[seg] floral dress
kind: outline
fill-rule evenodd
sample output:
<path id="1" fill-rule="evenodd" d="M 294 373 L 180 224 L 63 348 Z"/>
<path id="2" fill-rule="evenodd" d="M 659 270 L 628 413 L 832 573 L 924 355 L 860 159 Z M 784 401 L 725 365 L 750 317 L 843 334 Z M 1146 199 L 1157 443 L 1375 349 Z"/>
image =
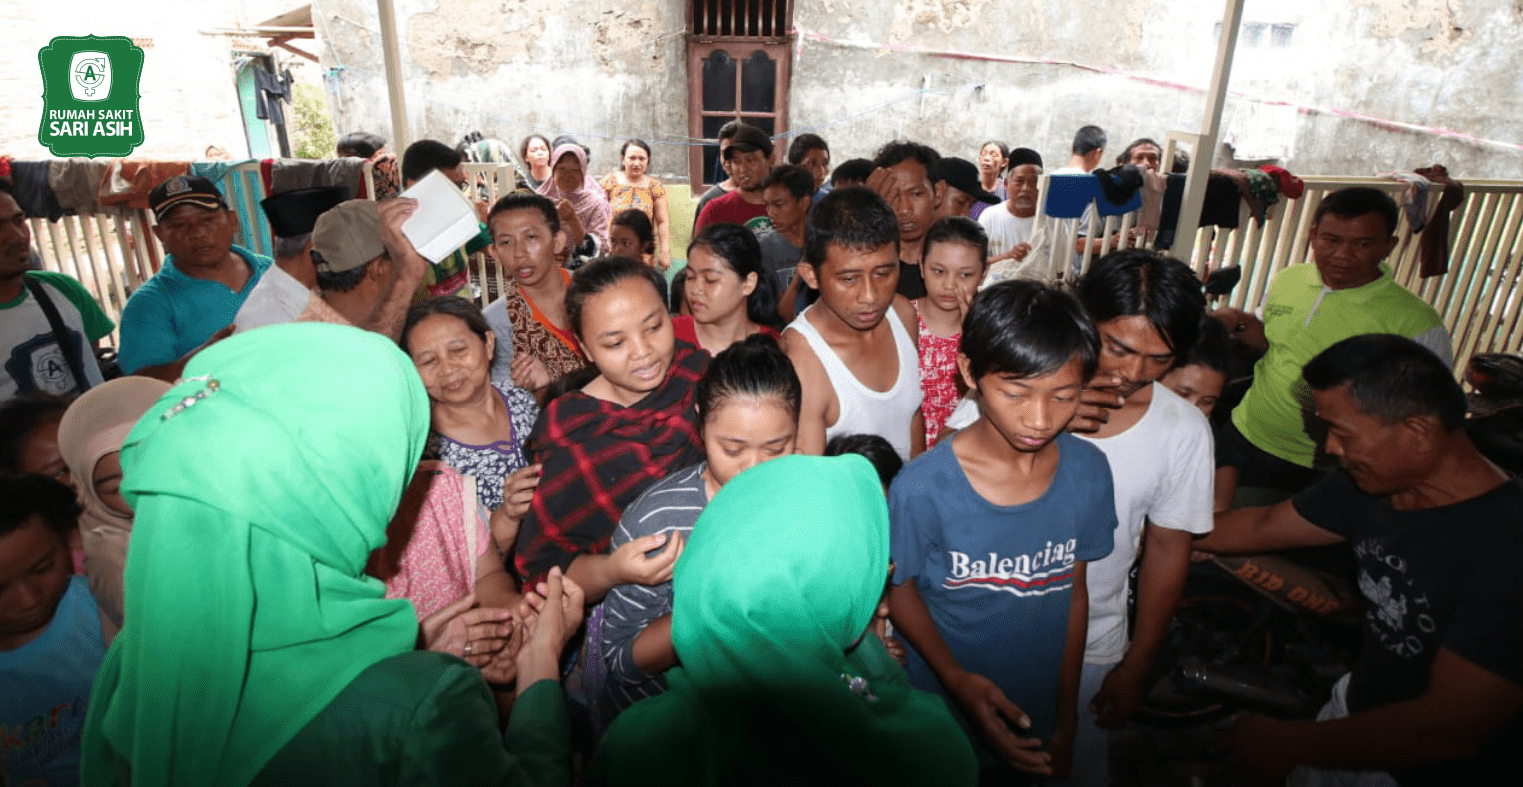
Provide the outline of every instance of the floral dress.
<path id="1" fill-rule="evenodd" d="M 932 445 L 955 407 L 960 397 L 957 386 L 957 358 L 960 333 L 950 337 L 937 336 L 932 333 L 920 315 L 920 302 L 916 299 L 913 303 L 916 312 L 919 335 L 918 343 L 921 384 L 923 394 L 922 413 L 926 430 L 926 446 Z"/>
<path id="2" fill-rule="evenodd" d="M 502 505 L 503 484 L 507 476 L 527 465 L 523 449 L 523 441 L 531 432 L 539 414 L 539 408 L 533 396 L 527 392 L 509 385 L 492 382 L 510 412 L 511 432 L 510 439 L 487 445 L 474 445 L 458 442 L 437 432 L 430 432 L 424 456 L 438 459 L 462 475 L 474 477 L 478 502 L 490 510 L 494 510 Z"/>

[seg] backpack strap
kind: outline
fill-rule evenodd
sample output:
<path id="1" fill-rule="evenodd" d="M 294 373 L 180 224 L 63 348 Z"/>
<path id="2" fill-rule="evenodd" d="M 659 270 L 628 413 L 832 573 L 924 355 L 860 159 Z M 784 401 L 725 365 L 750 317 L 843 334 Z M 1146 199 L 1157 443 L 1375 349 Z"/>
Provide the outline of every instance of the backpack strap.
<path id="1" fill-rule="evenodd" d="M 91 384 L 84 371 L 78 348 L 70 339 L 70 335 L 55 305 L 39 282 L 23 274 L 22 280 L 26 288 L 38 302 L 48 321 L 57 343 L 75 380 L 79 392 L 82 393 L 90 388 Z"/>

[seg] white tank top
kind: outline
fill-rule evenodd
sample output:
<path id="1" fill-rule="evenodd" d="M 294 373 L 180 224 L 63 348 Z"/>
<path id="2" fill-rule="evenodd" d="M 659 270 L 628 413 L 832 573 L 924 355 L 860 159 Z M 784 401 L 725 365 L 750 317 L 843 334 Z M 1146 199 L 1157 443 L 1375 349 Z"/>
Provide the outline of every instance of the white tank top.
<path id="1" fill-rule="evenodd" d="M 898 374 L 893 386 L 886 392 L 875 391 L 862 384 L 840 359 L 806 317 L 808 308 L 788 326 L 804 337 L 821 363 L 831 383 L 838 402 L 838 418 L 826 428 L 826 439 L 849 434 L 876 434 L 886 439 L 906 463 L 910 458 L 911 419 L 922 402 L 918 357 L 914 343 L 896 313 L 891 309 L 883 318 L 890 323 L 898 361 Z"/>

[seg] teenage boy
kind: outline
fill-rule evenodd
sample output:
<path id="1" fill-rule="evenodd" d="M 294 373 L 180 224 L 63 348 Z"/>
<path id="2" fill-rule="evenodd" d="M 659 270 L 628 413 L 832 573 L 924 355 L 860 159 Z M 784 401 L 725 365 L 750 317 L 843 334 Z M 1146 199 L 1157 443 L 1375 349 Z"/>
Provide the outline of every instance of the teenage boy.
<path id="1" fill-rule="evenodd" d="M 774 167 L 763 184 L 763 195 L 771 227 L 756 232 L 762 254 L 762 265 L 775 279 L 779 314 L 786 320 L 791 321 L 801 306 L 799 292 L 802 287 L 796 274 L 797 265 L 802 256 L 806 219 L 814 201 L 813 175 L 807 169 L 792 164 Z"/>
<path id="2" fill-rule="evenodd" d="M 1078 281 L 1077 296 L 1095 323 L 1101 342 L 1100 362 L 1071 428 L 1105 453 L 1113 475 L 1118 526 L 1113 553 L 1092 566 L 1089 575 L 1089 627 L 1080 697 L 1090 711 L 1080 725 L 1075 751 L 1074 785 L 1108 784 L 1107 729 L 1121 725 L 1140 704 L 1149 673 L 1183 589 L 1193 536 L 1212 530 L 1213 437 L 1203 413 L 1157 381 L 1194 347 L 1205 306 L 1201 282 L 1184 263 L 1146 251 L 1128 250 L 1104 256 Z M 1136 614 L 1129 645 L 1127 631 L 1128 577 L 1140 550 L 1143 556 L 1138 576 Z"/>
<path id="3" fill-rule="evenodd" d="M 178 379 L 184 366 L 198 350 L 232 333 L 235 315 L 273 260 L 232 244 L 240 222 L 215 184 L 203 177 L 175 176 L 154 187 L 148 199 L 156 221 L 153 232 L 168 253 L 159 271 L 132 294 L 122 312 L 118 361 L 124 373 L 150 376 L 172 382 Z"/>
<path id="4" fill-rule="evenodd" d="M 892 206 L 898 223 L 901 264 L 897 292 L 910 300 L 925 296 L 925 287 L 919 269 L 924 237 L 935 219 L 945 197 L 946 184 L 940 180 L 939 153 L 928 146 L 908 141 L 894 141 L 880 148 L 873 161 L 875 169 L 866 184 L 882 196 Z"/>
<path id="5" fill-rule="evenodd" d="M 1010 770 L 1061 778 L 1069 770 L 1079 711 L 1079 680 L 1088 616 L 1086 565 L 1110 553 L 1116 520 L 1109 467 L 1102 452 L 1064 431 L 1079 405 L 1080 393 L 1094 371 L 1099 350 L 1095 330 L 1072 296 L 1033 281 L 1002 282 L 977 295 L 965 323 L 957 359 L 962 379 L 984 402 L 977 421 L 904 468 L 890 487 L 892 579 L 890 615 L 900 636 L 910 645 L 907 668 L 913 686 L 945 695 L 980 742 L 986 783 L 1012 783 Z"/>
<path id="6" fill-rule="evenodd" d="M 55 480 L 39 475 L 0 474 L 0 782 L 15 785 L 62 785 L 79 783 L 80 737 L 85 722 L 92 684 L 106 652 L 103 621 L 84 575 L 74 575 L 66 535 L 76 527 L 80 509 L 72 489 Z"/>
<path id="7" fill-rule="evenodd" d="M 804 256 L 797 268 L 803 283 L 820 292 L 819 300 L 798 316 L 783 333 L 783 345 L 802 381 L 803 395 L 797 446 L 800 453 L 820 454 L 829 439 L 842 434 L 876 434 L 888 440 L 905 462 L 925 449 L 915 318 L 910 302 L 894 294 L 899 274 L 898 225 L 893 209 L 876 193 L 860 186 L 834 190 L 811 210 L 806 226 Z"/>
<path id="8" fill-rule="evenodd" d="M 740 224 L 755 231 L 770 225 L 763 196 L 763 182 L 771 167 L 773 150 L 772 140 L 763 130 L 742 123 L 721 155 L 735 185 L 734 191 L 714 199 L 699 212 L 694 228 L 695 235 L 710 224 L 724 222 Z"/>
<path id="9" fill-rule="evenodd" d="M 695 208 L 694 221 L 709 202 L 733 191 L 736 187 L 733 178 L 729 176 L 725 153 L 742 124 L 737 120 L 731 120 L 722 125 L 717 133 L 718 157 L 716 164 L 716 175 L 724 174 L 724 179 L 711 186 L 699 199 Z"/>
<path id="10" fill-rule="evenodd" d="M 1215 531 L 1197 546 L 1221 554 L 1243 554 L 1344 542 L 1351 543 L 1367 605 L 1360 656 L 1315 721 L 1278 721 L 1247 713 L 1235 720 L 1229 740 L 1241 763 L 1277 775 L 1297 766 L 1337 770 L 1299 771 L 1292 784 L 1463 785 L 1505 783 L 1523 743 L 1523 625 L 1523 531 L 1518 526 L 1523 484 L 1489 462 L 1466 436 L 1466 396 L 1448 366 L 1423 345 L 1403 337 L 1377 334 L 1344 339 L 1313 358 L 1301 373 L 1318 417 L 1328 425 L 1327 450 L 1343 467 L 1294 498 L 1271 507 L 1238 509 L 1217 514 Z"/>
<path id="11" fill-rule="evenodd" d="M 451 295 L 470 298 L 470 287 L 468 269 L 470 255 L 483 251 L 491 244 L 491 236 L 485 224 L 481 222 L 478 234 L 437 264 L 431 263 L 422 284 L 418 287 L 414 297 L 420 301 L 435 295 Z M 465 189 L 470 181 L 463 168 L 463 159 L 459 152 L 445 144 L 434 140 L 420 140 L 408 146 L 403 155 L 401 166 L 405 189 L 437 170 L 444 174 L 457 188 Z M 487 205 L 479 200 L 476 204 L 478 214 L 484 221 Z"/>

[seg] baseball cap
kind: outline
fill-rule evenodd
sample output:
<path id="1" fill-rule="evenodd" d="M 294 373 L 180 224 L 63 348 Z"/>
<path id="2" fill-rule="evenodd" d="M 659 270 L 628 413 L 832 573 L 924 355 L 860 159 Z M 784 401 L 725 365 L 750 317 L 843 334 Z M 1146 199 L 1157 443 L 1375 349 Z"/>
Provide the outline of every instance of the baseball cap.
<path id="1" fill-rule="evenodd" d="M 937 173 L 948 185 L 972 196 L 979 202 L 992 205 L 1001 201 L 997 196 L 983 189 L 977 166 L 971 162 L 957 157 L 942 157 L 937 163 Z"/>
<path id="2" fill-rule="evenodd" d="M 773 152 L 773 143 L 768 134 L 759 128 L 746 124 L 741 124 L 731 141 L 730 148 L 742 153 L 756 151 L 760 151 L 770 157 Z"/>
<path id="3" fill-rule="evenodd" d="M 311 255 L 317 271 L 323 273 L 336 273 L 354 270 L 387 252 L 380 238 L 379 214 L 374 201 L 356 199 L 343 202 L 318 216 L 313 230 Z"/>
<path id="4" fill-rule="evenodd" d="M 170 210 L 182 204 L 190 204 L 208 210 L 228 210 L 229 206 L 222 194 L 210 180 L 197 176 L 176 176 L 168 179 L 154 188 L 149 195 L 149 204 L 154 214 L 156 222 L 163 220 Z"/>

